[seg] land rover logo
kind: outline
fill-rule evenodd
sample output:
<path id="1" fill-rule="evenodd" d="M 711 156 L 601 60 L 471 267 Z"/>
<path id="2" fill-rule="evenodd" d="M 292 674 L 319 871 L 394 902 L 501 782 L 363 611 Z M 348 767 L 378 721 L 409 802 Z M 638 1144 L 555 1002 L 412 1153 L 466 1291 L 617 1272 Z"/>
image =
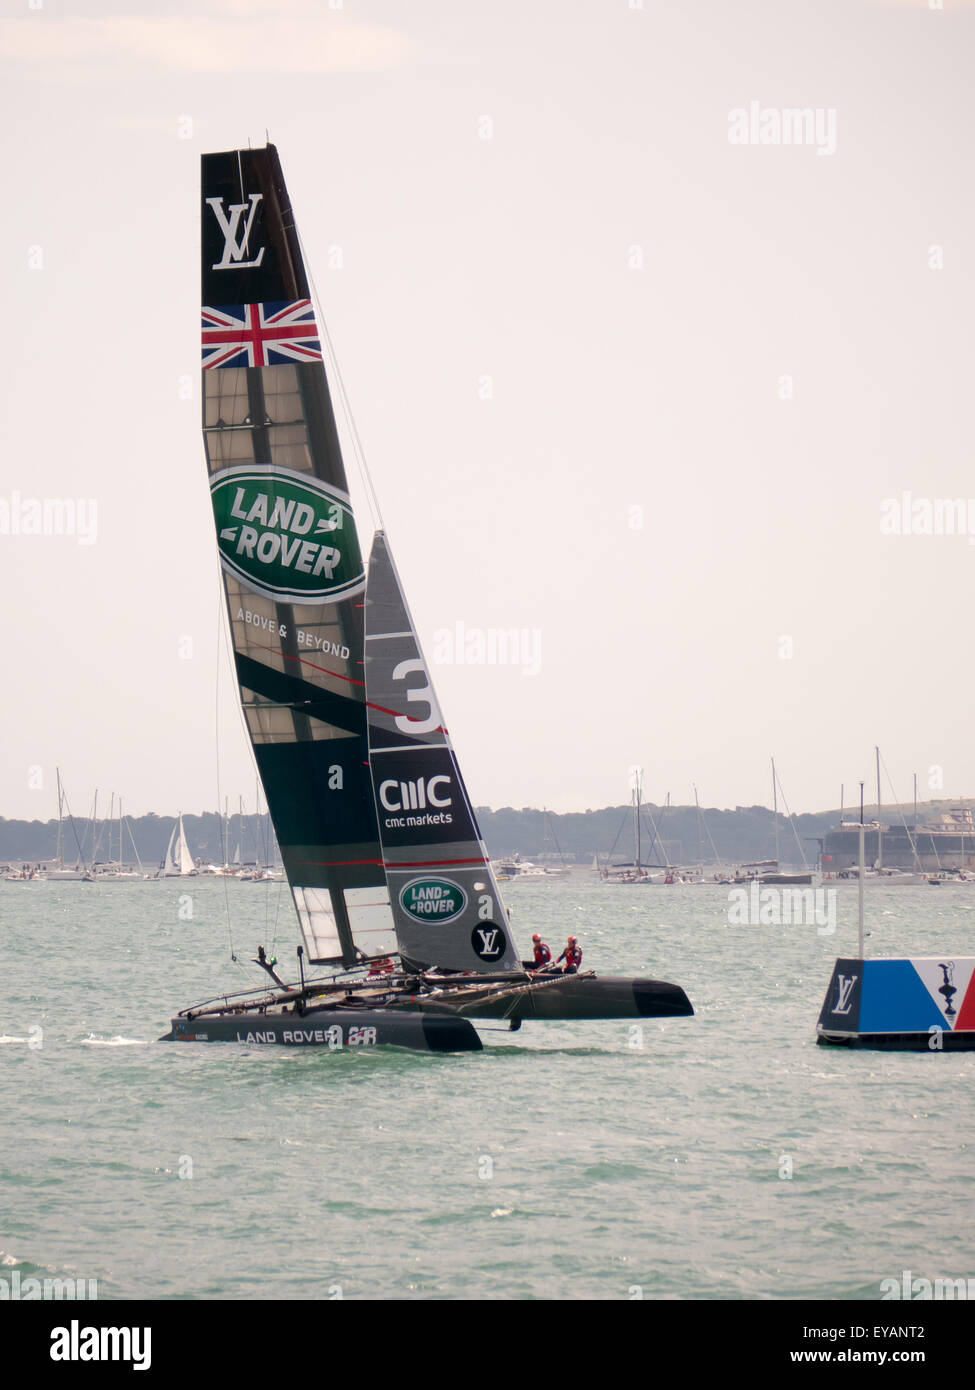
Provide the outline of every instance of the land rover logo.
<path id="1" fill-rule="evenodd" d="M 444 922 L 452 921 L 463 912 L 467 902 L 467 895 L 459 885 L 445 879 L 432 877 L 413 880 L 404 886 L 400 894 L 400 902 L 404 910 L 417 921 Z"/>
<path id="2" fill-rule="evenodd" d="M 307 603 L 336 601 L 360 590 L 366 581 L 351 509 L 346 495 L 310 476 L 285 468 L 251 465 L 222 470 L 211 478 L 211 492 L 222 565 L 254 591 L 281 602 Z"/>

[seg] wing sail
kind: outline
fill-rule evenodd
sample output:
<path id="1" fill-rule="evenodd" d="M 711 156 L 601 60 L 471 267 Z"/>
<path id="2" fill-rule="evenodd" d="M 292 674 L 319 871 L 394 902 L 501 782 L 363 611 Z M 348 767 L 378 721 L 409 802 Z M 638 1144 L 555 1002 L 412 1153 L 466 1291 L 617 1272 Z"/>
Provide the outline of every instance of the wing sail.
<path id="1" fill-rule="evenodd" d="M 364 570 L 308 282 L 277 151 L 270 147 L 204 155 L 202 163 L 202 295 L 203 427 L 217 537 L 242 706 L 310 960 L 350 964 L 395 948 L 369 776 L 363 660 Z"/>
<path id="2" fill-rule="evenodd" d="M 415 964 L 482 973 L 520 969 L 506 912 L 442 717 L 385 536 L 380 531 L 375 537 L 370 558 L 366 598 L 366 686 L 370 769 L 391 910 L 401 956 Z"/>

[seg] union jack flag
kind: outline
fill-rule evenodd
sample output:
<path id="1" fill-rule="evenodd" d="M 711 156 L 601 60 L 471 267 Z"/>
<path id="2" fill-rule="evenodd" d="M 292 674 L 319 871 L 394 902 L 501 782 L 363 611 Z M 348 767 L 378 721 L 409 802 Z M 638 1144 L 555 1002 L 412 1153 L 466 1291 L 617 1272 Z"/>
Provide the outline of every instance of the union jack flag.
<path id="1" fill-rule="evenodd" d="M 204 369 L 235 367 L 261 367 L 294 362 L 322 360 L 321 346 L 310 299 L 295 301 L 202 308 L 202 363 Z"/>

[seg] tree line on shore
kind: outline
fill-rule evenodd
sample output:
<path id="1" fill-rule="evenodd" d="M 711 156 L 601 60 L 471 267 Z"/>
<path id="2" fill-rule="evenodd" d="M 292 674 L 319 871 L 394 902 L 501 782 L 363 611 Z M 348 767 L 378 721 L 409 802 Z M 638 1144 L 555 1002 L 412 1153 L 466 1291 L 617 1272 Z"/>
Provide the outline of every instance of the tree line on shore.
<path id="1" fill-rule="evenodd" d="M 477 808 L 477 818 L 492 859 L 518 854 L 526 858 L 564 859 L 568 862 L 592 863 L 593 857 L 633 860 L 637 838 L 631 806 L 559 814 L 532 808 Z M 774 855 L 775 831 L 772 810 L 761 806 L 697 810 L 694 806 L 648 806 L 641 811 L 639 834 L 641 861 L 660 864 L 741 863 Z M 236 859 L 239 845 L 241 862 L 267 862 L 274 843 L 267 815 L 233 815 L 227 820 L 216 812 L 182 815 L 191 852 L 197 860 L 218 864 Z M 56 858 L 59 823 L 0 818 L 0 862 L 44 862 Z M 176 818 L 149 813 L 142 816 L 126 816 L 121 859 L 134 863 L 133 841 L 142 862 L 153 866 L 164 858 Z M 802 862 L 796 836 L 811 864 L 819 857 L 817 839 L 838 822 L 836 811 L 795 817 L 794 828 L 785 816 L 779 815 L 780 856 L 784 862 Z M 76 817 L 62 823 L 62 858 L 65 864 L 92 862 L 91 821 Z M 118 859 L 118 823 L 107 819 L 98 821 L 95 837 L 97 863 Z"/>

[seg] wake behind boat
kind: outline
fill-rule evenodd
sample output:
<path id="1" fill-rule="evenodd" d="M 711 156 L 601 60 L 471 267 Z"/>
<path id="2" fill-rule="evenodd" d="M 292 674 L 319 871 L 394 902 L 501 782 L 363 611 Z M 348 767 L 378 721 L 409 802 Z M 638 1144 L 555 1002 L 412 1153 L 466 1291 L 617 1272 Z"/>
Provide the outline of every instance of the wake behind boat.
<path id="1" fill-rule="evenodd" d="M 367 575 L 359 547 L 310 290 L 276 150 L 272 147 L 203 156 L 203 367 L 204 441 L 241 701 L 302 932 L 297 983 L 286 983 L 260 948 L 256 962 L 271 977 L 272 987 L 187 1008 L 174 1021 L 167 1040 L 323 1045 L 331 1048 L 389 1043 L 427 1050 L 478 1050 L 482 1043 L 470 1019 L 589 1019 L 684 1016 L 694 1013 L 681 987 L 661 981 L 526 970 L 520 961 L 500 891 L 448 736 L 384 532 L 376 532 Z M 330 973 L 306 980 L 304 961 Z"/>

